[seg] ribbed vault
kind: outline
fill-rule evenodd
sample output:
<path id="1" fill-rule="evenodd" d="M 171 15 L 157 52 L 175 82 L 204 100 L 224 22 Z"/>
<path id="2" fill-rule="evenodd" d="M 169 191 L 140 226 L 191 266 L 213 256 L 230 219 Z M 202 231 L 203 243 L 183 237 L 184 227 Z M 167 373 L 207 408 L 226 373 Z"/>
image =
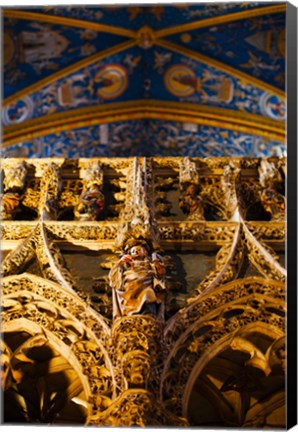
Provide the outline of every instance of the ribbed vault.
<path id="1" fill-rule="evenodd" d="M 285 151 L 285 27 L 286 3 L 235 3 L 156 6 L 66 7 L 52 6 L 40 8 L 4 8 L 4 82 L 3 139 L 4 155 L 41 157 L 58 156 L 78 157 L 179 155 L 208 156 L 252 156 L 283 155 Z"/>

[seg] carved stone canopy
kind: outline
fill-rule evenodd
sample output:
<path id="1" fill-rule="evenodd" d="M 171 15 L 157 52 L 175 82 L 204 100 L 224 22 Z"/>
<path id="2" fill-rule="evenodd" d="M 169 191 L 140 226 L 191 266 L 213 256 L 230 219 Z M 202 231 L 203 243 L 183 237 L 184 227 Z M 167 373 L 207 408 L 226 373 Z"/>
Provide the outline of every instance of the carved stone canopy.
<path id="1" fill-rule="evenodd" d="M 75 410 L 79 415 L 72 419 L 78 423 L 100 426 L 195 426 L 222 427 L 285 428 L 285 369 L 286 365 L 285 328 L 285 281 L 287 276 L 284 261 L 285 235 L 283 174 L 268 186 L 270 176 L 262 171 L 270 162 L 270 173 L 282 172 L 282 161 L 274 158 L 264 162 L 258 159 L 130 158 L 117 159 L 85 160 L 24 160 L 23 166 L 29 167 L 17 204 L 18 211 L 9 212 L 8 197 L 6 203 L 7 219 L 1 222 L 3 259 L 2 265 L 1 318 L 4 337 L 2 346 L 3 382 L 6 419 L 22 412 L 26 422 L 54 423 L 54 415 L 61 420 Z M 151 269 L 149 282 L 167 290 L 162 302 L 163 320 L 147 311 L 113 319 L 113 293 L 108 273 L 130 249 L 139 243 L 148 250 L 146 266 Z M 104 195 L 104 207 L 98 221 L 90 217 L 75 220 L 81 195 L 94 186 Z M 201 212 L 183 212 L 179 204 L 186 197 L 190 206 L 202 201 Z M 158 266 L 151 267 L 161 249 L 162 277 L 157 280 Z M 33 389 L 36 405 L 35 417 L 28 408 Z M 63 378 L 62 391 L 55 389 L 55 373 Z M 17 161 L 5 159 L 5 171 L 9 172 Z M 195 165 L 195 177 L 184 172 Z M 200 187 L 194 193 L 186 188 L 190 185 Z M 34 359 L 34 348 L 39 356 Z"/>

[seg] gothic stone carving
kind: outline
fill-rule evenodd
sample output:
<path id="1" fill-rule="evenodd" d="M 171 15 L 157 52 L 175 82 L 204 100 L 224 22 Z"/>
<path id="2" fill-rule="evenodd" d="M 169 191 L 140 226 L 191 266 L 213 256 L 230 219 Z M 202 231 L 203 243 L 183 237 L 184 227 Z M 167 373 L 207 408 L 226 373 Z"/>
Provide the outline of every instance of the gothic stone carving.
<path id="1" fill-rule="evenodd" d="M 28 344 L 38 344 L 38 337 L 54 345 L 60 356 L 67 358 L 85 392 L 86 424 L 118 426 L 185 426 L 192 389 L 195 381 L 209 393 L 211 388 L 205 379 L 210 361 L 224 350 L 242 354 L 248 363 L 233 378 L 225 380 L 216 391 L 224 398 L 233 391 L 248 401 L 252 399 L 249 392 L 243 396 L 241 385 L 248 390 L 247 367 L 262 375 L 257 386 L 278 378 L 282 384 L 284 379 L 285 357 L 284 345 L 285 325 L 284 283 L 286 272 L 282 264 L 285 236 L 282 188 L 285 174 L 285 161 L 272 158 L 268 160 L 218 158 L 185 160 L 178 158 L 103 159 L 91 161 L 84 160 L 72 161 L 61 159 L 16 161 L 28 171 L 16 184 L 6 176 L 5 202 L 7 217 L 2 223 L 3 247 L 8 253 L 2 265 L 3 274 L 1 299 L 3 303 L 2 321 L 4 332 L 29 331 Z M 214 254 L 214 267 L 206 273 L 194 290 L 183 294 L 176 290 L 179 308 L 172 311 L 165 322 L 162 315 L 151 313 L 146 300 L 152 295 L 159 308 L 166 301 L 164 286 L 171 290 L 177 282 L 168 278 L 166 253 L 185 253 Z M 103 302 L 102 315 L 90 307 L 76 290 L 73 275 L 68 270 L 63 259 L 63 248 L 70 250 L 106 252 L 114 258 L 99 269 L 97 281 L 106 285 L 104 291 L 96 294 L 108 297 Z M 111 306 L 108 272 L 117 260 L 118 252 L 125 254 L 120 261 L 131 273 L 133 287 L 139 287 L 146 301 L 134 298 L 131 314 L 123 313 L 111 320 L 105 315 Z M 64 211 L 75 206 L 82 189 L 88 193 L 94 188 L 101 189 L 105 181 L 105 207 L 98 220 L 83 220 L 86 214 L 92 219 L 92 210 L 84 209 L 76 221 L 74 213 L 64 220 Z M 237 410 L 227 410 L 221 421 L 256 427 L 266 424 L 268 413 L 275 411 L 273 405 L 264 406 L 260 403 L 257 411 L 247 403 Z M 173 207 L 179 208 L 179 177 L 181 173 L 183 194 L 189 185 L 199 186 L 200 190 L 188 190 L 192 199 L 203 198 L 204 208 L 198 206 L 200 215 L 190 208 L 186 221 L 172 214 Z M 14 351 L 3 343 L 3 387 L 9 387 L 11 376 L 17 378 Z M 245 220 L 249 201 L 262 202 L 271 220 Z M 23 214 L 16 211 L 22 204 L 37 212 L 36 220 L 18 220 Z M 42 277 L 22 273 L 36 256 Z M 110 284 L 117 286 L 126 277 L 119 269 L 110 275 Z M 142 260 L 135 262 L 132 249 L 138 243 L 142 248 Z M 271 342 L 264 346 L 258 346 L 257 335 Z M 4 160 L 5 173 L 17 162 Z M 281 392 L 274 396 L 281 407 L 285 403 Z M 16 193 L 22 197 L 18 206 L 13 205 Z M 159 208 L 166 197 L 168 210 Z M 247 269 L 257 276 L 246 276 Z M 199 258 L 193 265 L 202 265 Z M 27 365 L 21 361 L 21 370 Z"/>

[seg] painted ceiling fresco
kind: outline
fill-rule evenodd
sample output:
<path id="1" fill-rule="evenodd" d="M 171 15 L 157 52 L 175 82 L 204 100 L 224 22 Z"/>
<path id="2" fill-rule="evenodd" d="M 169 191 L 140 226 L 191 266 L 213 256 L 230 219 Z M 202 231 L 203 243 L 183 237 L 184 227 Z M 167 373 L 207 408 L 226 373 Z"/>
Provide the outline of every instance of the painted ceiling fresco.
<path id="1" fill-rule="evenodd" d="M 72 28 L 65 26 L 52 25 L 40 22 L 36 22 L 13 19 L 9 19 L 5 21 L 5 36 L 4 43 L 5 48 L 4 65 L 7 71 L 5 75 L 5 96 L 10 96 L 14 93 L 23 89 L 36 81 L 47 77 L 59 69 L 64 68 L 70 65 L 75 61 L 86 58 L 98 51 L 104 50 L 107 45 L 110 46 L 120 43 L 127 39 L 120 36 L 101 32 L 100 33 L 87 29 Z M 18 67 L 18 73 L 15 72 Z"/>
<path id="2" fill-rule="evenodd" d="M 85 6 L 56 6 L 15 9 L 3 8 L 4 96 L 2 115 L 3 129 L 3 156 L 23 156 L 42 157 L 53 156 L 86 157 L 90 156 L 179 155 L 207 156 L 236 155 L 258 156 L 285 153 L 285 33 L 286 3 L 272 2 L 223 2 L 173 5 L 91 7 Z"/>
<path id="3" fill-rule="evenodd" d="M 148 157 L 156 155 L 164 156 L 217 157 L 230 156 L 239 157 L 244 156 L 248 157 L 275 156 L 281 157 L 285 155 L 286 150 L 283 142 L 262 137 L 247 133 L 236 132 L 225 128 L 202 126 L 177 122 L 154 120 L 133 120 L 135 121 L 118 122 L 85 128 L 81 128 L 63 131 L 58 134 L 51 134 L 10 146 L 10 157 L 69 157 L 73 158 L 86 157 L 117 157 L 144 156 Z"/>

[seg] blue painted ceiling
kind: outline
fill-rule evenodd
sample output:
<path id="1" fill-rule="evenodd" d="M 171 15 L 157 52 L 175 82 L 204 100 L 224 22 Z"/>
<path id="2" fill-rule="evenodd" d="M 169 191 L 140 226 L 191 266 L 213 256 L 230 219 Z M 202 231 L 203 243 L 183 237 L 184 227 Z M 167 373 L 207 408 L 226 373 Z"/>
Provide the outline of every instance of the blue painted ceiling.
<path id="1" fill-rule="evenodd" d="M 47 156 L 63 155 L 76 157 L 85 156 L 149 154 L 172 155 L 187 154 L 195 156 L 222 155 L 271 155 L 279 145 L 283 154 L 285 147 L 282 130 L 285 120 L 285 32 L 286 4 L 277 2 L 233 2 L 143 6 L 139 5 L 95 7 L 81 6 L 61 6 L 3 9 L 4 77 L 3 143 L 4 155 Z M 121 126 L 133 128 L 126 139 L 118 137 L 126 145 L 116 151 L 113 132 Z M 262 118 L 269 127 L 260 134 L 249 128 L 249 124 L 262 124 Z M 200 118 L 193 121 L 189 105 L 200 109 Z M 232 131 L 233 111 L 239 118 L 237 131 Z M 68 118 L 63 127 L 57 123 L 57 114 Z M 143 101 L 149 101 L 154 108 L 149 116 Z M 76 139 L 78 134 L 85 137 L 78 148 Z M 187 129 L 187 123 L 194 124 L 191 138 Z M 70 123 L 72 112 L 76 113 L 77 124 Z M 79 112 L 89 120 L 81 125 Z M 138 114 L 138 103 L 142 103 L 143 117 Z M 104 118 L 105 106 L 112 114 Z M 172 103 L 175 116 L 168 110 Z M 108 126 L 107 132 L 102 132 L 105 122 Z M 94 108 L 94 118 L 87 113 Z M 154 143 L 154 130 L 159 134 Z M 220 121 L 220 112 L 227 120 Z M 218 144 L 212 150 L 212 140 Z M 103 117 L 98 121 L 98 112 Z M 277 131 L 274 136 L 269 130 Z M 130 114 L 132 105 L 135 111 Z"/>

